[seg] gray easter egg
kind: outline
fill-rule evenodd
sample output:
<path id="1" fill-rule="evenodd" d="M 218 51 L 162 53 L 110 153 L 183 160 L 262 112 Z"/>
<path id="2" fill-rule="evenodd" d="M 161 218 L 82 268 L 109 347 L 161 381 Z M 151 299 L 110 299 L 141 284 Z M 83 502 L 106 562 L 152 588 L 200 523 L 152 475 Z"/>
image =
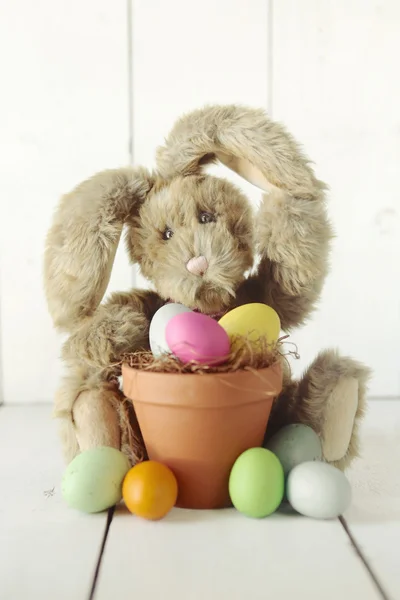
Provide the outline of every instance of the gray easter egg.
<path id="1" fill-rule="evenodd" d="M 313 429 L 308 426 L 301 424 L 292 424 L 282 428 L 267 441 L 266 448 L 273 452 L 279 458 L 284 470 L 285 476 L 296 466 L 304 462 L 322 460 L 322 451 L 320 439 Z"/>

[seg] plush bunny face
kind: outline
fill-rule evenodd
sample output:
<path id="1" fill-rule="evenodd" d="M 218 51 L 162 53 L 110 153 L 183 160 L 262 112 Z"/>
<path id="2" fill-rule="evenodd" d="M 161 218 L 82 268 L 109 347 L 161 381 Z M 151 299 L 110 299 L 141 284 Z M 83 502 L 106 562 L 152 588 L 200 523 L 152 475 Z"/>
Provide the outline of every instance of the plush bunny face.
<path id="1" fill-rule="evenodd" d="M 237 287 L 253 263 L 253 214 L 247 198 L 228 181 L 209 176 L 176 177 L 170 182 L 157 182 L 141 207 L 139 213 L 128 234 L 128 246 L 132 259 L 140 264 L 143 275 L 153 282 L 159 294 L 165 299 L 170 299 L 206 313 L 218 312 L 229 305 Z"/>

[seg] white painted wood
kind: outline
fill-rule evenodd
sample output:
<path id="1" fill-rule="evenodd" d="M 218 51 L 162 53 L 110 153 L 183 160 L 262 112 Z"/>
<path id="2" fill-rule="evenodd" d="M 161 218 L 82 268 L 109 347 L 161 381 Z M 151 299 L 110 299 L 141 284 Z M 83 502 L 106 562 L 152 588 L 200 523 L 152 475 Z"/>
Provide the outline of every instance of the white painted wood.
<path id="1" fill-rule="evenodd" d="M 318 176 L 330 185 L 329 205 L 337 236 L 332 261 L 332 271 L 326 286 L 318 314 L 303 330 L 292 335 L 292 339 L 298 343 L 302 360 L 293 367 L 299 373 L 323 346 L 337 346 L 344 354 L 350 354 L 370 365 L 374 370 L 370 394 L 377 396 L 400 396 L 400 373 L 398 367 L 398 340 L 400 329 L 400 202 L 398 179 L 398 168 L 400 157 L 400 131 L 398 113 L 400 98 L 400 84 L 397 76 L 400 47 L 400 4 L 395 0 L 348 0 L 344 3 L 327 0 L 280 0 L 273 4 L 273 116 L 282 121 L 303 144 L 307 152 L 315 162 Z"/>
<path id="2" fill-rule="evenodd" d="M 212 103 L 240 103 L 262 106 L 267 105 L 268 91 L 268 11 L 269 1 L 265 0 L 252 0 L 251 7 L 240 0 L 205 0 L 198 4 L 184 0 L 148 0 L 144 2 L 133 0 L 132 39 L 133 85 L 133 152 L 135 162 L 153 167 L 156 147 L 161 143 L 178 117 L 184 112 Z M 250 185 L 246 185 L 228 170 L 221 167 L 211 169 L 215 173 L 221 173 L 242 186 L 255 202 L 260 196 L 260 192 Z M 147 286 L 146 281 L 138 274 L 137 286 Z"/>
<path id="3" fill-rule="evenodd" d="M 383 401 L 371 403 L 362 431 L 362 458 L 356 462 L 349 473 L 353 489 L 353 502 L 345 517 L 351 531 L 369 563 L 379 578 L 389 597 L 395 599 L 400 597 L 399 547 L 400 543 L 400 401 Z"/>
<path id="4" fill-rule="evenodd" d="M 4 401 L 3 394 L 3 369 L 2 350 L 2 338 L 1 323 L 1 319 L 0 321 L 0 406 L 2 405 Z M 1 313 L 1 287 L 0 289 L 0 315 Z"/>
<path id="5" fill-rule="evenodd" d="M 397 178 L 400 133 L 397 110 L 400 98 L 397 70 L 400 12 L 397 0 L 355 0 L 333 3 L 327 0 L 306 0 L 301 3 L 285 0 L 273 3 L 273 24 L 269 20 L 271 3 L 266 0 L 253 0 L 250 7 L 239 0 L 204 1 L 200 7 L 184 0 L 132 2 L 132 52 L 129 58 L 127 2 L 63 0 L 17 1 L 0 5 L 0 65 L 3 89 L 0 98 L 0 159 L 2 167 L 2 192 L 0 196 L 0 325 L 3 362 L 3 386 L 6 403 L 51 400 L 61 369 L 58 358 L 61 339 L 53 330 L 42 292 L 42 264 L 44 240 L 56 201 L 61 194 L 97 170 L 127 163 L 130 134 L 136 162 L 152 166 L 155 149 L 180 113 L 205 103 L 234 101 L 266 107 L 272 97 L 272 114 L 286 123 L 316 162 L 318 174 L 331 185 L 330 208 L 338 236 L 332 259 L 332 269 L 318 314 L 305 329 L 291 335 L 298 344 L 302 359 L 293 368 L 299 373 L 322 346 L 334 345 L 371 365 L 375 372 L 371 388 L 372 395 L 400 395 L 400 375 L 397 368 L 397 334 L 400 330 L 400 211 Z M 118 254 L 109 289 L 128 289 L 133 276 L 122 247 Z M 222 167 L 214 170 L 240 183 L 256 203 L 260 193 Z M 129 116 L 128 61 L 133 65 L 133 110 Z M 24 378 L 19 377 L 21 360 L 25 368 Z M 373 316 L 380 309 L 379 321 L 375 326 Z"/>
<path id="6" fill-rule="evenodd" d="M 125 513 L 121 509 L 114 518 L 108 538 L 97 591 L 97 600 L 107 600 L 114 595 L 124 598 L 135 596 L 153 600 L 161 598 L 179 600 L 220 600 L 226 598 L 232 600 L 276 598 L 295 598 L 299 600 L 331 600 L 356 598 L 375 599 L 379 597 L 363 566 L 355 554 L 344 531 L 338 521 L 328 522 L 315 521 L 291 515 L 276 515 L 260 520 L 249 519 L 232 510 L 212 511 L 191 511 L 175 510 L 163 520 L 155 523 L 147 522 Z"/>
<path id="7" fill-rule="evenodd" d="M 161 598 L 180 600 L 264 598 L 266 593 L 276 598 L 325 599 L 380 598 L 339 523 L 316 521 L 288 514 L 277 514 L 262 520 L 246 519 L 233 510 L 204 512 L 175 510 L 165 519 L 156 523 L 141 521 L 120 508 L 114 518 L 107 543 L 96 598 L 106 600 L 115 595 L 123 599 L 137 593 L 146 599 Z M 13 407 L 0 408 L 0 597 L 9 600 L 53 598 L 87 598 L 105 525 L 105 515 L 82 515 L 67 508 L 60 495 L 60 482 L 63 470 L 55 424 L 50 418 L 51 406 Z M 353 504 L 345 516 L 352 533 L 372 568 L 391 598 L 400 596 L 397 550 L 400 540 L 400 482 L 399 477 L 400 403 L 395 401 L 371 402 L 362 435 L 362 458 L 355 463 L 349 474 L 353 489 Z M 45 492 L 54 488 L 55 493 L 46 497 Z"/>
<path id="8" fill-rule="evenodd" d="M 129 162 L 127 17 L 126 1 L 90 0 L 83 2 L 76 0 L 17 0 L 1 4 L 0 29 L 0 65 L 1 77 L 0 114 L 0 158 L 2 174 L 0 225 L 0 257 L 1 321 L 5 402 L 9 403 L 49 401 L 53 396 L 61 368 L 58 360 L 60 339 L 53 330 L 42 291 L 42 269 L 44 242 L 54 208 L 59 197 L 85 178 L 102 169 L 121 166 Z M 132 285 L 132 273 L 123 251 L 119 251 L 109 289 L 126 289 Z"/>
<path id="9" fill-rule="evenodd" d="M 19 600 L 26 598 L 37 600 L 52 598 L 63 600 L 87 598 L 90 588 L 105 528 L 106 515 L 84 515 L 67 508 L 60 495 L 60 483 L 64 467 L 60 455 L 60 447 L 54 423 L 51 419 L 51 406 L 47 406 L 3 407 L 0 410 L 0 597 L 5 600 Z M 54 489 L 54 495 L 44 493 Z"/>

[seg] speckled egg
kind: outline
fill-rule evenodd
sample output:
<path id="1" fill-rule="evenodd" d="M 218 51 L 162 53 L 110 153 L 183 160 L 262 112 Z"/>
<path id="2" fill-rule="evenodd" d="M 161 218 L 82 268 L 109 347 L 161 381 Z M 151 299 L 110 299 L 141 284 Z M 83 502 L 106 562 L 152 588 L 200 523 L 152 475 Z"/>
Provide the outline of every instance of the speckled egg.
<path id="1" fill-rule="evenodd" d="M 129 459 L 119 450 L 109 447 L 98 447 L 83 452 L 75 457 L 65 470 L 62 481 L 62 494 L 65 501 L 70 507 L 86 513 L 94 513 L 103 511 L 119 502 L 122 497 L 122 485 L 124 478 L 130 467 Z"/>
<path id="2" fill-rule="evenodd" d="M 161 307 L 154 315 L 151 321 L 149 331 L 149 339 L 150 347 L 154 357 L 158 357 L 164 354 L 167 354 L 171 352 L 166 339 L 166 328 L 169 321 L 174 317 L 179 314 L 190 312 L 192 312 L 190 309 L 183 305 L 178 303 L 168 303 Z"/>
<path id="3" fill-rule="evenodd" d="M 345 475 L 339 470 L 328 463 L 320 462 L 305 462 L 295 467 L 288 475 L 286 489 L 286 496 L 292 507 L 300 514 L 317 519 L 331 519 L 342 515 L 351 503 L 351 486 Z"/>
<path id="4" fill-rule="evenodd" d="M 320 439 L 313 429 L 308 426 L 301 424 L 292 424 L 282 428 L 266 443 L 266 447 L 278 456 L 286 475 L 296 466 L 304 462 L 322 460 L 322 451 Z"/>

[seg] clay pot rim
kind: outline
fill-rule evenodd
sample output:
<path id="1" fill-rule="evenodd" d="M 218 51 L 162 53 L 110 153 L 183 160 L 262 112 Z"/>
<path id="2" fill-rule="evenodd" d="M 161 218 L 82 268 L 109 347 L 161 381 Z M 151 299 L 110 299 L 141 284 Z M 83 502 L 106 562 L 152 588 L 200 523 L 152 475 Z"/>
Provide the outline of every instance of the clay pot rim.
<path id="1" fill-rule="evenodd" d="M 217 379 L 225 378 L 230 379 L 252 373 L 265 373 L 273 371 L 281 367 L 281 363 L 277 360 L 269 366 L 257 369 L 253 368 L 249 369 L 245 368 L 241 368 L 231 372 L 201 373 L 190 373 L 184 372 L 180 373 L 174 372 L 159 372 L 132 367 L 125 363 L 122 364 L 122 372 L 130 373 L 132 376 L 134 372 L 143 377 L 150 377 L 159 379 L 167 377 L 172 378 L 179 379 L 183 376 L 188 379 L 191 378 L 202 379 L 206 377 L 208 380 L 212 379 Z"/>
<path id="2" fill-rule="evenodd" d="M 213 409 L 219 409 L 223 407 L 255 404 L 275 399 L 282 390 L 282 364 L 278 361 L 268 367 L 251 371 L 246 369 L 225 373 L 211 373 L 203 375 L 196 373 L 169 373 L 146 371 L 132 367 L 126 364 L 122 365 L 123 389 L 125 396 L 135 404 L 139 403 L 174 408 L 181 406 L 186 406 L 192 410 Z M 231 389 L 232 393 L 223 396 L 217 405 L 214 399 L 207 399 L 214 394 L 216 388 L 221 388 L 225 383 L 227 392 Z M 196 392 L 202 394 L 203 401 L 194 403 L 187 400 L 187 391 L 192 385 Z M 258 381 L 253 385 L 247 381 L 253 375 Z M 158 390 L 162 389 L 167 392 L 161 395 L 157 392 L 156 397 L 153 392 L 154 389 Z M 138 389 L 138 385 L 141 390 L 139 394 L 132 393 L 132 389 Z M 262 379 L 264 374 L 266 379 Z M 171 397 L 175 398 L 171 402 Z"/>

